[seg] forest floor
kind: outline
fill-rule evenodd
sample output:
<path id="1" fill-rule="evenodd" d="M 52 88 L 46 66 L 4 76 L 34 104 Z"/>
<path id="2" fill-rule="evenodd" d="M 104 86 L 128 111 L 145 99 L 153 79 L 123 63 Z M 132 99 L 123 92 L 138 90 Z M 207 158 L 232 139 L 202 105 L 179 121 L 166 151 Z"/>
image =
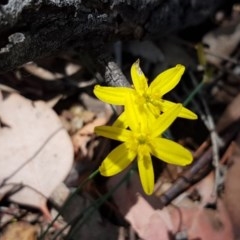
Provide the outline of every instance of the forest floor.
<path id="1" fill-rule="evenodd" d="M 93 95 L 93 88 L 101 79 L 98 73 L 93 72 L 87 61 L 83 63 L 78 61 L 71 52 L 62 52 L 57 55 L 26 64 L 11 72 L 0 75 L 0 222 L 0 240 L 69 239 L 116 239 L 120 240 L 155 239 L 161 240 L 182 239 L 223 240 L 240 239 L 239 223 L 240 219 L 240 184 L 238 184 L 240 169 L 240 97 L 240 5 L 235 5 L 230 15 L 218 12 L 199 26 L 188 28 L 176 34 L 153 41 L 146 40 L 142 41 L 120 42 L 109 48 L 126 77 L 131 82 L 130 67 L 139 58 L 142 70 L 151 82 L 159 73 L 179 63 L 187 68 L 179 84 L 164 97 L 174 102 L 183 103 L 199 116 L 197 120 L 177 119 L 168 131 L 170 137 L 191 151 L 194 157 L 193 163 L 186 167 L 167 164 L 153 158 L 155 178 L 154 195 L 148 196 L 143 192 L 138 173 L 130 167 L 112 177 L 103 177 L 96 171 L 107 154 L 118 145 L 118 142 L 96 136 L 94 127 L 112 123 L 123 109 L 102 102 Z"/>

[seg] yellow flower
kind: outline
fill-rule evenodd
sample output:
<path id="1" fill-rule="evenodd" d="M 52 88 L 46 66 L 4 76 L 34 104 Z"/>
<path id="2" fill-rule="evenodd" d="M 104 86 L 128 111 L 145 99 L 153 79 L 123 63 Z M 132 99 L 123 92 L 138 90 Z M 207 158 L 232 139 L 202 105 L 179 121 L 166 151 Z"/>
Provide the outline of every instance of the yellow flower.
<path id="1" fill-rule="evenodd" d="M 95 131 L 98 135 L 123 142 L 123 143 L 110 152 L 108 156 L 103 161 L 99 169 L 101 174 L 105 176 L 112 176 L 119 173 L 124 169 L 137 157 L 137 160 L 141 183 L 146 194 L 152 194 L 154 187 L 154 174 L 151 156 L 152 155 L 168 163 L 180 165 L 186 165 L 192 163 L 192 154 L 186 149 L 180 145 L 170 140 L 162 138 L 161 134 L 169 127 L 179 114 L 182 109 L 182 104 L 175 104 L 157 118 L 150 118 L 151 120 L 146 121 L 146 119 L 141 117 L 141 113 L 136 105 L 126 109 L 126 114 L 128 118 L 129 129 L 122 128 L 114 126 L 100 126 L 95 128 Z M 126 104 L 131 104 L 131 97 L 126 97 Z"/>
<path id="2" fill-rule="evenodd" d="M 133 96 L 133 103 L 129 104 L 137 104 L 141 112 L 145 112 L 149 117 L 151 113 L 157 118 L 162 112 L 166 112 L 168 109 L 173 107 L 176 103 L 162 99 L 165 94 L 170 91 L 178 84 L 185 69 L 184 66 L 179 64 L 172 68 L 168 69 L 157 76 L 148 87 L 147 79 L 141 69 L 139 65 L 139 60 L 132 65 L 131 70 L 131 75 L 133 83 L 133 88 L 121 87 L 104 87 L 97 84 L 94 89 L 94 94 L 101 100 L 108 103 L 116 105 L 124 105 L 126 108 L 126 98 L 129 94 Z M 191 111 L 186 108 L 182 107 L 179 113 L 178 117 L 190 119 L 197 119 L 197 115 Z M 120 116 L 120 122 L 124 122 L 127 118 L 124 111 Z M 114 125 L 119 127 L 119 120 Z M 127 126 L 125 122 L 125 127 Z"/>

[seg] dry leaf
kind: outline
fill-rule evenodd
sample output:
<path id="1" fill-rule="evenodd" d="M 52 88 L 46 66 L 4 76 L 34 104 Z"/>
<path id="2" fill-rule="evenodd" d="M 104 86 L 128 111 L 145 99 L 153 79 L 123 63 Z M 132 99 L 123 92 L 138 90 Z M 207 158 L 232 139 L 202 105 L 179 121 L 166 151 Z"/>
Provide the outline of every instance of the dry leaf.
<path id="1" fill-rule="evenodd" d="M 138 174 L 132 174 L 131 179 L 130 179 L 120 186 L 113 195 L 113 198 L 120 211 L 138 234 L 142 239 L 156 240 L 169 240 L 168 233 L 173 227 L 171 223 L 170 215 L 168 214 L 167 209 L 161 210 L 154 210 L 153 206 L 158 204 L 158 199 L 154 195 L 150 196 L 146 196 L 143 192 L 141 184 L 139 180 Z M 129 169 L 128 168 L 119 174 L 109 178 L 108 184 L 108 188 L 111 189 L 120 181 Z M 141 197 L 145 195 L 145 198 Z"/>
<path id="2" fill-rule="evenodd" d="M 132 206 L 136 203 L 138 194 L 139 194 L 145 197 L 149 204 L 153 206 L 157 206 L 158 202 L 158 198 L 153 195 L 150 196 L 145 194 L 142 187 L 139 177 L 138 173 L 133 173 L 130 179 L 120 186 L 118 188 L 112 196 L 120 211 L 123 215 L 126 215 L 130 210 Z M 110 177 L 107 183 L 107 188 L 110 189 L 114 188 L 121 180 L 130 169 L 132 167 L 130 166 L 124 170 L 120 173 L 114 176 Z"/>
<path id="3" fill-rule="evenodd" d="M 97 126 L 103 125 L 107 123 L 109 119 L 109 117 L 98 117 L 100 118 L 96 118 L 94 121 L 87 124 L 73 135 L 72 138 L 74 149 L 75 153 L 76 153 L 80 150 L 82 155 L 85 156 L 87 155 L 87 144 L 90 140 L 91 139 L 94 132 L 94 128 Z"/>
<path id="4" fill-rule="evenodd" d="M 230 56 L 230 55 L 236 48 L 239 43 L 240 39 L 240 24 L 239 22 L 233 26 L 229 26 L 221 27 L 213 31 L 206 34 L 203 39 L 203 42 L 209 46 L 209 49 L 207 50 L 208 54 L 206 55 L 208 62 L 209 62 L 217 66 L 219 66 L 223 60 L 225 58 Z M 218 56 L 220 57 L 216 57 L 215 54 Z"/>
<path id="5" fill-rule="evenodd" d="M 198 239 L 209 240 L 207 239 L 216 240 L 234 240 L 233 236 L 232 229 L 229 217 L 224 205 L 222 201 L 218 199 L 217 205 L 217 209 L 202 208 L 202 206 L 184 207 L 168 207 L 171 213 L 171 218 L 175 227 L 175 232 L 186 232 L 188 239 Z"/>
<path id="6" fill-rule="evenodd" d="M 141 196 L 139 195 L 137 199 L 137 201 L 131 208 L 125 217 L 131 224 L 133 228 L 138 234 L 141 238 L 146 239 L 152 240 L 156 239 L 161 240 L 169 240 L 169 233 L 173 228 L 171 219 L 169 214 L 167 208 L 166 208 L 162 210 L 154 210 L 152 206 Z"/>
<path id="7" fill-rule="evenodd" d="M 11 93 L 15 93 L 14 92 L 18 93 L 19 92 L 15 89 L 3 84 L 0 84 L 0 90 Z"/>
<path id="8" fill-rule="evenodd" d="M 47 102 L 48 106 L 52 108 L 63 98 L 63 95 L 59 94 L 61 95 L 57 95 L 57 96 L 53 98 L 48 101 Z"/>
<path id="9" fill-rule="evenodd" d="M 224 112 L 221 116 L 217 124 L 216 129 L 218 132 L 222 131 L 232 124 L 234 122 L 238 120 L 239 120 L 240 116 L 240 110 L 239 106 L 240 102 L 240 94 L 238 94 L 234 99 L 227 107 Z"/>
<path id="10" fill-rule="evenodd" d="M 199 204 L 199 208 L 201 206 L 203 207 L 214 202 L 216 197 L 216 194 L 214 193 L 215 185 L 215 176 L 213 172 L 212 172 L 205 177 L 198 183 L 193 186 L 194 187 L 192 188 L 197 190 L 199 195 L 200 195 L 201 200 Z"/>
<path id="11" fill-rule="evenodd" d="M 144 198 L 135 194 L 141 190 L 140 182 L 137 175 L 135 173 L 128 182 L 120 186 L 113 196 L 115 202 L 119 209 L 125 216 L 134 229 L 142 239 L 149 240 L 169 240 L 171 235 L 177 234 L 177 236 L 184 235 L 188 239 L 219 240 L 223 239 L 233 240 L 232 229 L 228 214 L 222 201 L 218 199 L 217 209 L 206 209 L 203 205 L 212 200 L 211 196 L 213 187 L 213 175 L 211 174 L 204 179 L 199 183 L 194 186 L 199 192 L 204 202 L 199 204 L 191 201 L 187 198 L 179 196 L 178 204 L 174 207 L 168 206 L 161 210 L 157 210 L 159 203 L 155 201 L 154 196 L 146 197 Z M 115 186 L 118 181 L 123 177 L 124 173 L 121 173 L 109 179 L 108 183 L 108 187 Z"/>
<path id="12" fill-rule="evenodd" d="M 192 188 L 197 190 L 200 196 L 200 202 L 194 201 L 196 202 L 191 201 L 187 198 L 182 198 L 175 207 L 167 206 L 170 213 L 174 228 L 174 233 L 185 233 L 189 239 L 198 239 L 225 240 L 223 239 L 233 240 L 233 234 L 229 216 L 223 203 L 221 199 L 217 199 L 216 205 L 216 209 L 212 208 L 206 208 L 205 206 L 208 204 L 214 203 L 216 200 L 214 196 L 214 189 L 215 179 L 213 172 L 209 174 L 198 183 L 193 186 Z"/>
<path id="13" fill-rule="evenodd" d="M 236 146 L 231 159 L 232 160 L 232 164 L 229 168 L 226 175 L 225 187 L 224 196 L 224 200 L 233 224 L 233 227 L 236 239 L 240 239 L 240 204 L 239 206 L 240 192 L 239 176 L 240 168 L 240 149 L 239 145 L 240 141 L 240 137 L 239 135 L 236 141 Z"/>
<path id="14" fill-rule="evenodd" d="M 26 64 L 22 67 L 26 68 L 24 69 L 33 75 L 40 78 L 40 79 L 49 80 L 56 80 L 64 77 L 64 75 L 59 73 L 55 73 L 51 72 L 46 69 L 43 68 L 32 62 L 27 64 Z"/>
<path id="15" fill-rule="evenodd" d="M 2 185 L 0 189 L 0 194 L 5 194 L 11 190 L 13 186 L 28 186 L 20 189 L 10 196 L 10 199 L 16 202 L 29 205 L 40 208 L 44 211 L 47 199 L 59 183 L 63 181 L 69 172 L 71 168 L 73 160 L 73 149 L 71 141 L 67 132 L 63 129 L 60 121 L 58 117 L 51 108 L 41 101 L 33 102 L 28 100 L 17 94 L 11 94 L 0 102 L 0 118 L 5 125 L 0 130 L 0 182 Z"/>
<path id="16" fill-rule="evenodd" d="M 37 231 L 36 227 L 25 222 L 18 222 L 10 224 L 4 233 L 0 240 L 37 240 Z"/>

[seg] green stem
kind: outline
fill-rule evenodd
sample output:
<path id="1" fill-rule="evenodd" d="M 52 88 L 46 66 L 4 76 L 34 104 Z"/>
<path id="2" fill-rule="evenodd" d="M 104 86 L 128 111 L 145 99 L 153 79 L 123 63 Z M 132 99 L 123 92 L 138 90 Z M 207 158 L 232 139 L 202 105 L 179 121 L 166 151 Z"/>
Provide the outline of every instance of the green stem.
<path id="1" fill-rule="evenodd" d="M 46 235 L 47 234 L 49 230 L 57 220 L 58 218 L 62 213 L 67 205 L 70 201 L 77 193 L 81 191 L 81 189 L 85 186 L 87 182 L 91 180 L 99 173 L 99 169 L 96 170 L 85 179 L 80 185 L 68 198 L 64 204 L 61 208 L 58 213 L 52 221 L 48 226 L 46 230 L 40 235 L 39 240 L 44 240 Z"/>
<path id="2" fill-rule="evenodd" d="M 62 233 L 71 223 L 78 222 L 70 232 L 67 238 L 71 239 L 71 237 L 75 234 L 76 230 L 80 228 L 89 218 L 106 200 L 107 202 L 107 200 L 123 183 L 129 179 L 131 175 L 134 171 L 134 169 L 131 169 L 110 191 L 105 194 L 99 199 L 95 201 L 96 202 L 84 210 L 79 214 L 77 218 L 73 219 L 70 223 L 54 236 L 55 237 L 51 240 L 56 240 Z"/>
<path id="3" fill-rule="evenodd" d="M 192 100 L 195 96 L 201 89 L 205 83 L 206 81 L 203 79 L 196 87 L 189 95 L 183 103 L 184 106 L 187 106 Z"/>

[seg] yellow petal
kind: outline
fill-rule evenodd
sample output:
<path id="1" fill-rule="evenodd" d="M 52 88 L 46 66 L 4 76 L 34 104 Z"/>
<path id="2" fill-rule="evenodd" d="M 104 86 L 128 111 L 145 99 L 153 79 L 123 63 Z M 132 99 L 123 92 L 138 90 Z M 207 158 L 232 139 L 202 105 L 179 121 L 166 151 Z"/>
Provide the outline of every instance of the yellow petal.
<path id="1" fill-rule="evenodd" d="M 150 103 L 149 104 L 148 102 L 147 107 L 150 112 L 152 116 L 153 114 L 154 118 L 155 118 L 159 117 L 162 110 L 161 106 L 157 105 L 159 106 L 154 105 Z M 161 101 L 162 103 L 162 100 Z"/>
<path id="2" fill-rule="evenodd" d="M 178 116 L 180 111 L 181 111 L 182 105 L 180 104 L 174 104 L 173 107 L 172 107 L 165 112 L 160 115 L 152 124 L 151 129 L 151 135 L 152 137 L 156 137 L 162 134 L 173 122 L 177 117 Z"/>
<path id="3" fill-rule="evenodd" d="M 198 118 L 198 117 L 195 113 L 184 107 L 182 107 L 182 108 L 178 116 L 178 117 L 194 120 Z M 162 111 L 164 112 L 166 111 L 174 105 L 177 104 L 170 101 L 164 100 L 163 99 L 162 106 Z"/>
<path id="4" fill-rule="evenodd" d="M 128 126 L 128 124 L 126 116 L 126 112 L 124 110 L 115 121 L 112 126 L 122 128 L 127 128 Z"/>
<path id="5" fill-rule="evenodd" d="M 194 120 L 198 119 L 198 118 L 197 114 L 196 114 L 188 109 L 184 107 L 183 107 L 180 112 L 178 116 L 179 117 L 187 119 Z"/>
<path id="6" fill-rule="evenodd" d="M 137 92 L 139 92 L 141 94 L 145 92 L 148 87 L 147 79 L 141 69 L 139 65 L 139 60 L 138 60 L 132 65 L 131 70 L 131 76 L 133 83 L 134 86 Z"/>
<path id="7" fill-rule="evenodd" d="M 184 72 L 185 68 L 183 65 L 178 64 L 175 67 L 168 69 L 157 76 L 150 85 L 149 88 L 150 93 L 157 96 L 161 97 L 166 93 L 172 90 L 179 82 Z"/>
<path id="8" fill-rule="evenodd" d="M 172 164 L 183 166 L 187 165 L 191 163 L 193 159 L 192 153 L 179 144 L 176 143 L 170 140 L 162 138 L 155 138 L 150 141 L 151 148 L 151 154 L 163 161 Z"/>
<path id="9" fill-rule="evenodd" d="M 111 104 L 118 105 L 124 105 L 125 103 L 125 99 L 126 95 L 134 91 L 133 89 L 125 87 L 105 87 L 98 85 L 96 85 L 93 91 L 97 98 L 104 102 Z"/>
<path id="10" fill-rule="evenodd" d="M 114 140 L 123 141 L 128 141 L 132 139 L 132 132 L 128 130 L 116 127 L 110 126 L 97 126 L 99 127 L 95 127 L 94 131 L 97 135 L 106 137 Z"/>
<path id="11" fill-rule="evenodd" d="M 144 192 L 148 195 L 150 195 L 153 193 L 154 187 L 154 174 L 152 162 L 150 154 L 148 153 L 149 154 L 141 155 L 139 153 L 138 158 L 138 166 L 140 178 L 143 188 Z"/>
<path id="12" fill-rule="evenodd" d="M 126 97 L 125 111 L 127 124 L 132 131 L 135 132 L 145 132 L 148 127 L 148 122 L 145 120 L 148 118 L 149 110 L 144 109 L 144 107 L 140 106 L 136 103 L 135 95 L 133 94 L 131 94 L 127 96 Z M 152 116 L 151 119 L 153 118 Z"/>
<path id="13" fill-rule="evenodd" d="M 136 153 L 133 152 L 128 150 L 125 143 L 123 143 L 110 152 L 109 154 L 104 160 L 99 168 L 100 172 L 103 176 L 112 176 L 116 174 L 117 174 L 123 170 L 133 161 L 136 156 Z"/>
<path id="14" fill-rule="evenodd" d="M 134 96 L 133 94 L 131 95 L 126 96 L 125 112 L 126 116 L 125 117 L 131 130 L 135 132 L 140 130 L 139 129 L 141 124 L 140 122 L 142 121 L 142 117 L 138 106 L 135 102 Z"/>

